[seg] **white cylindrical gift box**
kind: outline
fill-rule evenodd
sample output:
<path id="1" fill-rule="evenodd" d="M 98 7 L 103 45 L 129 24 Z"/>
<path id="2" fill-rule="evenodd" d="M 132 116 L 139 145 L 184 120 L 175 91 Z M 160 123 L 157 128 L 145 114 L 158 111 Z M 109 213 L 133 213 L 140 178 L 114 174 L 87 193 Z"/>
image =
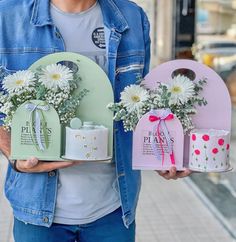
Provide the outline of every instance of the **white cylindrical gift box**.
<path id="1" fill-rule="evenodd" d="M 196 129 L 190 132 L 190 145 L 189 164 L 189 168 L 194 171 L 211 172 L 221 172 L 226 171 L 230 169 L 229 155 L 230 145 L 230 132 L 225 130 L 207 129 Z"/>
<path id="2" fill-rule="evenodd" d="M 70 159 L 86 161 L 87 160 L 104 160 L 108 158 L 108 133 L 109 133 L 108 129 L 103 126 L 99 126 L 95 125 L 91 128 L 91 127 L 84 126 L 80 129 L 71 129 L 70 127 L 66 127 L 66 139 L 65 156 L 63 157 Z"/>

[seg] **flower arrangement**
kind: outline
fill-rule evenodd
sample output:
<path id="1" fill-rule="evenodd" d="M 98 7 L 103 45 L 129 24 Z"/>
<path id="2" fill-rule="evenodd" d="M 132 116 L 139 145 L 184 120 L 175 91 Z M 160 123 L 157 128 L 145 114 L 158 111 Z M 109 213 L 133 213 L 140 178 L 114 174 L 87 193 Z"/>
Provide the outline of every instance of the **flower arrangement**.
<path id="1" fill-rule="evenodd" d="M 14 114 L 18 107 L 27 101 L 34 100 L 40 100 L 45 101 L 56 109 L 62 124 L 66 124 L 69 120 L 75 116 L 76 110 L 80 103 L 80 100 L 87 94 L 88 90 L 84 89 L 78 95 L 73 95 L 74 91 L 78 88 L 78 84 L 81 79 L 77 73 L 73 73 L 68 67 L 60 64 L 52 64 L 45 67 L 38 68 L 35 72 L 29 70 L 19 71 L 4 78 L 2 84 L 2 92 L 0 92 L 0 108 L 1 120 L 6 128 L 10 128 Z"/>
<path id="2" fill-rule="evenodd" d="M 141 117 L 148 112 L 153 109 L 157 109 L 168 108 L 179 118 L 183 126 L 185 134 L 189 131 L 194 128 L 192 120 L 192 115 L 197 114 L 196 106 L 207 105 L 207 101 L 202 97 L 199 96 L 199 95 L 207 81 L 204 79 L 197 82 L 193 82 L 187 77 L 182 75 L 178 75 L 172 79 L 169 85 L 161 83 L 159 83 L 159 86 L 154 90 L 145 89 L 142 85 L 133 85 L 127 86 L 121 94 L 120 102 L 116 103 L 110 103 L 107 107 L 115 113 L 114 120 L 123 122 L 124 129 L 127 133 L 127 131 L 133 131 Z"/>

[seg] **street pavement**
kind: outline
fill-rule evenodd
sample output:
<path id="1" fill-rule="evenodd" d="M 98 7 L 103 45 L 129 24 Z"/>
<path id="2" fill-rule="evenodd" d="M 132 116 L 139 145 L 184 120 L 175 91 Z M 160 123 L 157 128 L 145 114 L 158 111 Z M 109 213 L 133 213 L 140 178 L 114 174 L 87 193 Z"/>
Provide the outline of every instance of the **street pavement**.
<path id="1" fill-rule="evenodd" d="M 231 242 L 235 241 L 223 227 L 215 217 L 202 202 L 192 189 L 184 180 L 172 181 L 166 181 L 160 177 L 155 172 L 145 171 L 143 174 L 143 182 L 137 216 L 137 242 L 223 242 Z M 6 160 L 0 157 L 0 169 L 1 173 L 0 180 L 0 242 L 13 242 L 12 235 L 12 217 L 10 208 L 4 197 L 2 192 L 3 188 L 3 175 L 6 171 Z"/>
<path id="2" fill-rule="evenodd" d="M 154 172 L 143 172 L 143 184 L 137 216 L 137 242 L 223 242 L 231 242 L 235 241 L 228 233 L 210 211 L 203 203 L 184 179 L 176 181 L 166 181 L 157 176 Z"/>
<path id="3" fill-rule="evenodd" d="M 7 162 L 5 158 L 0 154 L 0 242 L 13 242 L 12 237 L 12 222 L 13 222 L 11 209 L 6 199 L 5 198 L 3 191 L 3 188 L 5 177 L 7 166 Z"/>
<path id="4" fill-rule="evenodd" d="M 194 183 L 198 188 L 210 202 L 222 216 L 222 221 L 232 234 L 236 237 L 236 205 L 235 207 L 236 201 L 236 140 L 235 135 L 231 141 L 231 152 L 230 157 L 231 164 L 234 169 L 230 172 L 223 173 L 197 174 L 192 175 L 191 178 Z"/>

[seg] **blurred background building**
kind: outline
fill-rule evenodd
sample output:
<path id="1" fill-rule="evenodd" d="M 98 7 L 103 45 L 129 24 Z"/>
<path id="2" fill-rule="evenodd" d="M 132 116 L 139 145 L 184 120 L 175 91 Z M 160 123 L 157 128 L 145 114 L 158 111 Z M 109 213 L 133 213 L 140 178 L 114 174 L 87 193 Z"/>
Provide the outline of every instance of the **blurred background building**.
<path id="1" fill-rule="evenodd" d="M 136 0 L 137 3 L 145 9 L 149 17 L 151 25 L 152 49 L 152 66 L 176 58 L 185 58 L 194 59 L 207 65 L 214 69 L 225 81 L 229 89 L 232 96 L 232 102 L 236 105 L 236 47 L 236 0 L 144 0 Z"/>
<path id="2" fill-rule="evenodd" d="M 199 53 L 195 51 L 200 51 L 200 47 L 208 41 L 214 40 L 219 42 L 218 45 L 214 46 L 215 51 L 209 50 L 212 55 L 216 54 L 219 58 L 218 51 L 222 57 L 235 54 L 235 51 L 231 49 L 227 49 L 227 47 L 235 49 L 236 37 L 236 0 L 144 0 L 136 0 L 136 2 L 145 9 L 148 14 L 151 23 L 152 49 L 153 55 L 152 63 L 154 64 L 170 60 L 176 58 L 198 58 Z M 204 54 L 208 54 L 207 49 Z M 208 49 L 212 49 L 210 45 Z M 221 47 L 226 49 L 218 49 Z"/>

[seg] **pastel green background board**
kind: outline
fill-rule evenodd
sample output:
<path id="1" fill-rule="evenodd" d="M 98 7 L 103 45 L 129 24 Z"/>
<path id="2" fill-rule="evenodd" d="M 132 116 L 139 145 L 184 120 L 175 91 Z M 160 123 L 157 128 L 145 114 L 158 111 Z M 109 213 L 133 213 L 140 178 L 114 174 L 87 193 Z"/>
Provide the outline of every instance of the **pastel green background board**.
<path id="1" fill-rule="evenodd" d="M 93 121 L 94 123 L 103 125 L 109 129 L 109 156 L 112 156 L 113 146 L 113 113 L 107 109 L 107 105 L 112 102 L 114 102 L 114 96 L 112 87 L 110 82 L 105 72 L 94 62 L 88 58 L 84 56 L 78 54 L 67 52 L 59 52 L 61 53 L 52 54 L 42 58 L 33 64 L 29 69 L 34 70 L 41 66 L 46 66 L 50 64 L 61 63 L 69 63 L 73 62 L 75 64 L 72 69 L 78 69 L 78 72 L 82 80 L 79 84 L 78 93 L 85 88 L 89 90 L 89 93 L 81 100 L 80 105 L 77 111 L 77 117 L 83 121 Z M 63 141 L 65 136 L 63 134 Z"/>
<path id="2" fill-rule="evenodd" d="M 48 136 L 49 142 L 48 148 L 45 147 L 46 150 L 40 151 L 35 144 L 32 139 L 31 125 L 30 124 L 31 120 L 30 115 L 31 117 L 31 111 L 27 110 L 26 107 L 27 102 L 18 108 L 13 118 L 12 124 L 11 135 L 11 159 L 20 159 L 24 160 L 32 157 L 36 157 L 41 160 L 60 160 L 61 150 L 61 127 L 58 115 L 55 109 L 50 105 L 50 109 L 47 111 L 43 111 L 44 119 L 45 119 Z M 43 105 L 44 101 L 34 100 L 29 102 L 38 105 Z M 43 136 L 41 135 L 42 143 L 45 144 Z"/>

